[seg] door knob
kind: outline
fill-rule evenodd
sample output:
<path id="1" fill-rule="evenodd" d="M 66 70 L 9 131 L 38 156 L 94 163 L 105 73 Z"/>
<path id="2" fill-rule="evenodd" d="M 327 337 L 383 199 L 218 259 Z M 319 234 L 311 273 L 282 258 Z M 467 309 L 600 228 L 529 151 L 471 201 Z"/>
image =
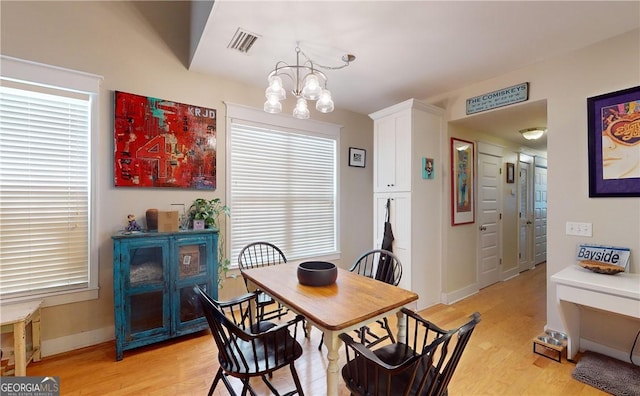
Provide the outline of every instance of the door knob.
<path id="1" fill-rule="evenodd" d="M 482 231 L 484 231 L 488 228 L 487 227 L 483 225 L 478 228 Z"/>

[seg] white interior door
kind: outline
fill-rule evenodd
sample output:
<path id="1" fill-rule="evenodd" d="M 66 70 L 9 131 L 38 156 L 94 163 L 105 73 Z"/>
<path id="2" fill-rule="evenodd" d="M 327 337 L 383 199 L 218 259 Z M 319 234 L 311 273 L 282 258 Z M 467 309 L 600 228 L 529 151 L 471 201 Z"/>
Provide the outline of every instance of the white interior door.
<path id="1" fill-rule="evenodd" d="M 521 154 L 519 164 L 519 182 L 518 186 L 519 194 L 519 241 L 518 245 L 519 261 L 519 272 L 524 271 L 533 267 L 533 221 L 532 187 L 531 176 L 532 158 Z"/>
<path id="2" fill-rule="evenodd" d="M 547 168 L 538 165 L 536 160 L 534 179 L 534 224 L 535 228 L 534 233 L 534 248 L 535 252 L 534 263 L 536 265 L 546 261 L 547 237 Z"/>
<path id="3" fill-rule="evenodd" d="M 479 239 L 477 256 L 478 260 L 478 279 L 479 287 L 483 288 L 499 281 L 500 277 L 500 264 L 501 254 L 500 247 L 501 235 L 500 220 L 501 216 L 500 169 L 502 158 L 480 153 L 478 157 L 478 213 Z"/>

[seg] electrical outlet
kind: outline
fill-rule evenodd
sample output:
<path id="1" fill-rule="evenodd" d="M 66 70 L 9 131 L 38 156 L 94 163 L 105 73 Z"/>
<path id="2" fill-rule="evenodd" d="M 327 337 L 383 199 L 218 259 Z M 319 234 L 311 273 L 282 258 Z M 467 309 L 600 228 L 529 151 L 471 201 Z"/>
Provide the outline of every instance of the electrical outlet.
<path id="1" fill-rule="evenodd" d="M 566 235 L 572 235 L 579 236 L 592 237 L 592 223 L 570 222 L 566 222 Z"/>

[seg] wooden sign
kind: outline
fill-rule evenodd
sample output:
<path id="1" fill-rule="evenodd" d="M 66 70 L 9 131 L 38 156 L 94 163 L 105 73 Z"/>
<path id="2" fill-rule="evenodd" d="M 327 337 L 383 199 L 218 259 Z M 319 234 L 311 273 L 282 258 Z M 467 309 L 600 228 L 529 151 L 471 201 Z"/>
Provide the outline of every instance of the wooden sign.
<path id="1" fill-rule="evenodd" d="M 625 271 L 630 257 L 630 248 L 597 245 L 581 244 L 577 247 L 576 258 L 580 263 L 581 266 L 596 271 L 594 272 L 612 273 Z"/>

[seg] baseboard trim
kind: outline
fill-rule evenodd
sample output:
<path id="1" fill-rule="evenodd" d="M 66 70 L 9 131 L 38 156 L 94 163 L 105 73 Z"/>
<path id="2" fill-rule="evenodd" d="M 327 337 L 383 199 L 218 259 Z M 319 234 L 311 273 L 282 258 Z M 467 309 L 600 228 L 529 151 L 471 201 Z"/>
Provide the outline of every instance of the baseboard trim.
<path id="1" fill-rule="evenodd" d="M 580 338 L 580 351 L 583 352 L 587 350 L 605 355 L 628 363 L 631 363 L 629 356 L 629 352 L 619 350 L 600 344 L 594 342 L 583 338 Z M 633 354 L 633 360 L 637 365 L 640 361 L 640 355 Z"/>
<path id="2" fill-rule="evenodd" d="M 98 344 L 105 342 L 111 341 L 115 339 L 115 331 L 113 326 L 102 328 L 62 337 L 46 340 L 42 340 L 41 351 L 42 357 L 47 357 Z"/>
<path id="3" fill-rule="evenodd" d="M 477 283 L 474 283 L 466 287 L 455 291 L 451 293 L 442 293 L 442 299 L 443 303 L 449 305 L 464 299 L 468 297 L 478 293 L 479 289 Z"/>
<path id="4" fill-rule="evenodd" d="M 502 273 L 502 277 L 503 281 L 507 281 L 517 277 L 520 274 L 517 267 L 513 269 L 509 270 Z"/>

